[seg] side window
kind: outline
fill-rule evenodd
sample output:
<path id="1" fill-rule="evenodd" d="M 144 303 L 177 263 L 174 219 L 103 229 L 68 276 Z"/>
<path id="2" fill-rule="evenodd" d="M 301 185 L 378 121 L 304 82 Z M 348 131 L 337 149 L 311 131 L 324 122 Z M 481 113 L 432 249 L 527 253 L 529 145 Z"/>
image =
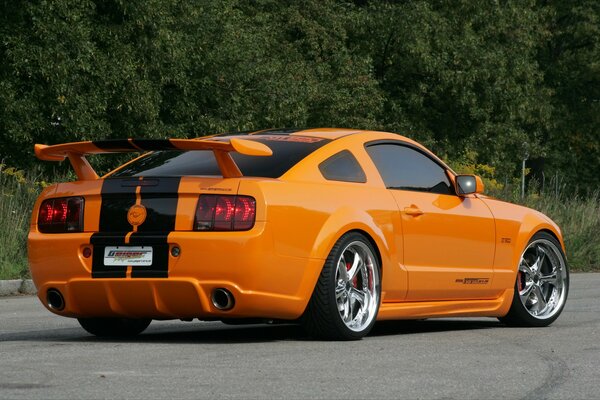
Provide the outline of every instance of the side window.
<path id="1" fill-rule="evenodd" d="M 387 188 L 428 192 L 442 194 L 454 194 L 449 181 L 443 168 L 427 156 L 418 151 L 406 146 L 386 143 L 367 146 L 366 149 L 380 173 Z"/>
<path id="2" fill-rule="evenodd" d="M 319 165 L 320 170 L 325 179 L 329 180 L 349 182 L 366 183 L 366 175 L 356 159 L 351 152 L 344 150 L 330 157 Z"/>

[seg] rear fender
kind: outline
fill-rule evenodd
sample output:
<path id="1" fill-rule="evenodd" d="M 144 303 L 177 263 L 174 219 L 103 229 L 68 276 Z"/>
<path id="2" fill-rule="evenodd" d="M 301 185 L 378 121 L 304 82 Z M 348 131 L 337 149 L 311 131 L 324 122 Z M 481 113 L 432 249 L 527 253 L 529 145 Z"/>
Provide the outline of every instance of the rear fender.
<path id="1" fill-rule="evenodd" d="M 311 258 L 317 258 L 326 259 L 337 241 L 347 232 L 355 230 L 360 230 L 366 232 L 375 242 L 380 252 L 383 253 L 382 248 L 385 249 L 389 248 L 389 244 L 385 239 L 383 231 L 374 222 L 368 213 L 348 207 L 342 207 L 332 214 L 327 220 L 318 234 L 315 240 L 315 244 L 310 255 Z"/>
<path id="2" fill-rule="evenodd" d="M 382 300 L 390 299 L 395 301 L 403 299 L 406 293 L 408 280 L 406 271 L 401 263 L 402 254 L 395 239 L 396 234 L 390 224 L 381 225 L 377 224 L 369 213 L 349 207 L 341 207 L 328 218 L 317 236 L 312 250 L 311 257 L 325 260 L 338 240 L 345 234 L 351 231 L 360 231 L 370 237 L 374 243 L 381 260 L 382 288 Z M 386 225 L 390 230 L 385 230 Z"/>

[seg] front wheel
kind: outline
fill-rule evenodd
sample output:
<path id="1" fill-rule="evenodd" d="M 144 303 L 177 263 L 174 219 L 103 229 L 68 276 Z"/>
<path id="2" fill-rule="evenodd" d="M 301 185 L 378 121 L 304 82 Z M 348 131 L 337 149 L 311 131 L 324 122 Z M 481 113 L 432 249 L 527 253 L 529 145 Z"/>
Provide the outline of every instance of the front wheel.
<path id="1" fill-rule="evenodd" d="M 151 322 L 151 319 L 114 318 L 78 318 L 78 321 L 84 330 L 98 337 L 108 337 L 123 338 L 136 336 L 145 330 Z"/>
<path id="2" fill-rule="evenodd" d="M 304 327 L 311 336 L 327 339 L 340 340 L 357 340 L 368 334 L 375 322 L 379 307 L 381 295 L 380 274 L 380 266 L 372 245 L 363 235 L 355 232 L 350 232 L 341 237 L 330 252 L 305 312 L 301 320 Z"/>
<path id="3" fill-rule="evenodd" d="M 556 238 L 545 232 L 538 232 L 531 238 L 520 259 L 515 286 L 515 291 L 511 307 L 506 317 L 499 318 L 501 322 L 514 326 L 522 326 L 541 327 L 550 325 L 561 313 L 565 305 L 569 287 L 569 276 L 567 262 L 561 246 Z"/>

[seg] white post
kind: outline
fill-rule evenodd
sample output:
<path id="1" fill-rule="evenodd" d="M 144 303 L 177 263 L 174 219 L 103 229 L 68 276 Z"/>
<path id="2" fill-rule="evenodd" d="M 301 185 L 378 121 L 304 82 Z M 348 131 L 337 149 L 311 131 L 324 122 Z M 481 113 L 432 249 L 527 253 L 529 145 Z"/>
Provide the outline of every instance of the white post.
<path id="1" fill-rule="evenodd" d="M 529 157 L 529 146 L 527 142 L 526 142 L 524 143 L 523 144 L 523 151 L 524 149 L 522 164 L 522 172 L 521 193 L 521 198 L 523 199 L 525 195 L 525 175 L 526 161 Z"/>
<path id="2" fill-rule="evenodd" d="M 524 198 L 525 194 L 525 171 L 526 159 L 523 159 L 522 164 L 522 173 L 521 192 L 521 198 Z"/>

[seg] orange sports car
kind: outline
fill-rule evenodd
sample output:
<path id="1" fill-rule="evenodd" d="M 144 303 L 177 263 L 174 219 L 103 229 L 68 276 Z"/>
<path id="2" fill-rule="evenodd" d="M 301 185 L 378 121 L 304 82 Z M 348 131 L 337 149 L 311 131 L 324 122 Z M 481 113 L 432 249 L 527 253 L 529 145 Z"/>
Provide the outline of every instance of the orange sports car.
<path id="1" fill-rule="evenodd" d="M 34 147 L 38 159 L 53 161 L 69 159 L 79 180 L 46 187 L 34 206 L 28 244 L 31 273 L 41 301 L 53 314 L 77 318 L 84 329 L 97 336 L 129 336 L 141 333 L 153 319 L 245 321 L 268 320 L 299 321 L 312 336 L 331 339 L 359 339 L 369 332 L 376 320 L 469 316 L 497 317 L 509 325 L 546 326 L 560 315 L 568 294 L 569 276 L 561 230 L 551 219 L 536 211 L 484 196 L 482 180 L 477 176 L 456 174 L 445 163 L 417 142 L 397 134 L 343 129 L 308 129 L 304 130 L 270 130 L 187 139 L 154 140 L 134 139 L 81 142 Z M 142 151 L 141 155 L 100 178 L 85 158 L 88 154 Z"/>

